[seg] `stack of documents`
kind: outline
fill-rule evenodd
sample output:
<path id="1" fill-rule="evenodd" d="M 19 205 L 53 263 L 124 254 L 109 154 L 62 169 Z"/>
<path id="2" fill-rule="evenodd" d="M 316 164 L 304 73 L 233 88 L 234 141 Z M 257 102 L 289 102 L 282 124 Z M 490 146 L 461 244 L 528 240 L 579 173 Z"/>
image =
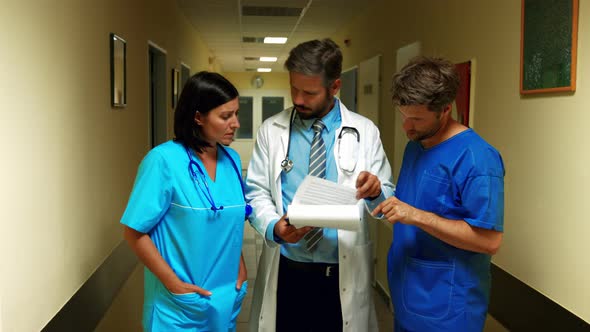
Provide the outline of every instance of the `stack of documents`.
<path id="1" fill-rule="evenodd" d="M 289 219 L 289 223 L 297 227 L 310 226 L 328 228 L 334 228 L 352 231 L 356 231 L 360 230 L 360 221 L 361 217 L 356 196 L 356 189 L 347 187 L 321 178 L 310 176 L 306 177 L 296 192 L 292 202 L 288 207 L 287 214 Z"/>

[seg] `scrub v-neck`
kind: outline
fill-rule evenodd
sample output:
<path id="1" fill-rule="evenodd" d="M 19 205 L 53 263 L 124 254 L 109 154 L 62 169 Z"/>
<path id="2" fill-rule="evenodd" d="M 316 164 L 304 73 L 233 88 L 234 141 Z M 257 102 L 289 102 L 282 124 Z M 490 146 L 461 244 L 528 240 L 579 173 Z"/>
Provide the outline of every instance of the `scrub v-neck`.
<path id="1" fill-rule="evenodd" d="M 216 185 L 217 184 L 217 180 L 219 175 L 220 158 L 220 147 L 216 145 L 217 151 L 216 163 L 215 168 L 215 180 L 211 178 L 209 173 L 206 167 L 205 166 L 203 161 L 198 154 L 195 153 L 195 154 L 197 161 L 200 165 L 204 171 L 203 170 L 203 174 L 204 176 L 206 181 L 210 184 Z"/>

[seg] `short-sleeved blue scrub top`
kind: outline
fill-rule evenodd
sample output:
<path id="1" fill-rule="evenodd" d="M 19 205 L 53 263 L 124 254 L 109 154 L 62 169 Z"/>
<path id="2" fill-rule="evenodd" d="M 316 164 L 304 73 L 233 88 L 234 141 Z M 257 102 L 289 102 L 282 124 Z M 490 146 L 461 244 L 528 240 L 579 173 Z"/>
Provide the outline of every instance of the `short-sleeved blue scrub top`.
<path id="1" fill-rule="evenodd" d="M 246 282 L 238 292 L 236 285 L 239 267 L 245 218 L 245 203 L 241 180 L 237 165 L 241 165 L 239 155 L 231 148 L 218 146 L 218 160 L 214 182 L 206 173 L 195 172 L 198 179 L 193 178 L 188 168 L 189 160 L 186 148 L 178 142 L 168 141 L 151 150 L 141 163 L 131 195 L 121 223 L 140 232 L 148 234 L 164 259 L 182 281 L 196 285 L 213 293 L 209 298 L 196 293 L 176 294 L 169 292 L 154 274 L 145 267 L 145 285 L 143 323 L 145 331 L 232 331 L 247 287 Z M 206 187 L 197 181 L 207 181 L 209 191 L 217 207 L 224 206 L 222 210 L 212 211 Z M 192 152 L 192 158 L 205 170 L 201 160 Z"/>
<path id="2" fill-rule="evenodd" d="M 490 255 L 463 250 L 441 241 L 415 226 L 395 223 L 393 234 L 394 238 L 388 256 L 388 276 L 391 295 L 395 310 L 396 323 L 408 331 L 483 331 L 489 298 L 490 278 Z M 407 144 L 396 190 L 396 197 L 417 208 L 434 213 L 448 219 L 463 220 L 473 226 L 503 232 L 504 194 L 504 167 L 500 154 L 472 130 L 469 129 L 437 145 L 426 149 L 416 142 L 411 141 Z"/>

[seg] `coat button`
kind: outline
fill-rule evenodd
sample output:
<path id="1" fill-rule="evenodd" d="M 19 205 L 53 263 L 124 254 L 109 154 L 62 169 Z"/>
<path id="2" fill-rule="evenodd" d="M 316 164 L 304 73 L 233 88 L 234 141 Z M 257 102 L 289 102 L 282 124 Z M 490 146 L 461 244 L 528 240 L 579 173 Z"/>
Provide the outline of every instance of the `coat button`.
<path id="1" fill-rule="evenodd" d="M 346 259 L 346 255 L 343 255 L 343 259 Z"/>
<path id="2" fill-rule="evenodd" d="M 348 325 L 348 321 L 347 322 L 346 320 L 345 325 Z"/>
<path id="3" fill-rule="evenodd" d="M 343 292 L 347 291 L 346 290 L 346 288 L 343 288 Z"/>

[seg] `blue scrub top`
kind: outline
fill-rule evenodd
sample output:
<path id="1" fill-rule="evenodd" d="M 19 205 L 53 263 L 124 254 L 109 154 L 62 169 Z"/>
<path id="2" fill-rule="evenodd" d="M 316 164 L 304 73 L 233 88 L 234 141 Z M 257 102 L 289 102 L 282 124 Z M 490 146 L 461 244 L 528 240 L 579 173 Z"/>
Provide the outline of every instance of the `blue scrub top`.
<path id="1" fill-rule="evenodd" d="M 417 227 L 396 222 L 393 233 L 394 239 L 388 255 L 388 277 L 396 321 L 404 328 L 410 331 L 483 331 L 489 298 L 491 256 L 457 248 L 434 237 Z M 500 154 L 473 131 L 469 129 L 429 149 L 424 149 L 419 143 L 411 141 L 407 144 L 396 190 L 396 197 L 413 206 L 449 219 L 464 220 L 472 226 L 503 232 L 504 194 L 504 167 Z"/>
<path id="2" fill-rule="evenodd" d="M 193 293 L 179 295 L 170 293 L 152 272 L 145 268 L 145 291 L 143 324 L 146 331 L 225 331 L 235 329 L 235 322 L 247 285 L 239 291 L 235 288 L 239 267 L 245 217 L 245 204 L 241 183 L 241 176 L 234 166 L 241 165 L 239 155 L 231 148 L 218 146 L 218 159 L 215 182 L 209 177 L 200 159 L 194 153 L 192 158 L 198 163 L 205 174 L 196 171 L 197 179 L 192 178 L 188 168 L 189 158 L 183 144 L 169 141 L 151 150 L 141 163 L 131 195 L 121 223 L 143 233 L 147 233 L 162 256 L 182 281 L 196 285 L 212 292 L 210 298 Z M 212 211 L 207 192 L 202 180 L 206 181 L 216 206 L 223 206 L 224 210 Z"/>

